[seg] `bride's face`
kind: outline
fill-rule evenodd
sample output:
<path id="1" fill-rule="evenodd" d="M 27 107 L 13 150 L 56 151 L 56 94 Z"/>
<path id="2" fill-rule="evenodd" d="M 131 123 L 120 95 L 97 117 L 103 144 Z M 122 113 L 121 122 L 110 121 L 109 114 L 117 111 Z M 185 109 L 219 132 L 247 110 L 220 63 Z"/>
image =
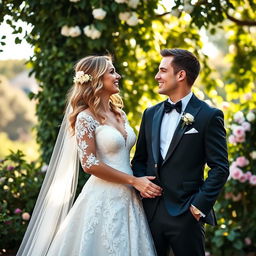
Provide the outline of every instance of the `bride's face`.
<path id="1" fill-rule="evenodd" d="M 121 77 L 116 71 L 115 68 L 111 62 L 108 62 L 108 66 L 107 70 L 103 76 L 103 92 L 108 94 L 111 95 L 119 92 L 119 81 Z"/>

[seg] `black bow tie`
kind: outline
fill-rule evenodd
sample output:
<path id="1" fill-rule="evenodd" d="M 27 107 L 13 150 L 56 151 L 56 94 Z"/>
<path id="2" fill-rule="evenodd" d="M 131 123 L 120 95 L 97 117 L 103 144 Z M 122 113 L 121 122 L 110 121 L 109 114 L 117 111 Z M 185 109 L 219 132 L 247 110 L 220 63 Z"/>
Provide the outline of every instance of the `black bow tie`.
<path id="1" fill-rule="evenodd" d="M 181 113 L 182 109 L 182 102 L 180 101 L 175 104 L 172 104 L 167 101 L 164 102 L 164 107 L 165 113 L 169 113 L 170 112 L 174 109 L 179 113 Z"/>

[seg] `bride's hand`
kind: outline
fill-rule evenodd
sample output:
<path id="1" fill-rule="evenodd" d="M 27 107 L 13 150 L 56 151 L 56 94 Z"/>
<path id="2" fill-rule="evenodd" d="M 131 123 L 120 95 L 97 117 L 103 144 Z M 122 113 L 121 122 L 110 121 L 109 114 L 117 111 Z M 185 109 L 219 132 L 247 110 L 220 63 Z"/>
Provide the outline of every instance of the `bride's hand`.
<path id="1" fill-rule="evenodd" d="M 143 197 L 150 198 L 154 198 L 157 196 L 161 196 L 162 190 L 162 188 L 155 184 L 150 181 L 151 180 L 155 179 L 155 177 L 153 176 L 145 176 L 143 177 L 135 178 L 133 186 L 138 190 Z"/>

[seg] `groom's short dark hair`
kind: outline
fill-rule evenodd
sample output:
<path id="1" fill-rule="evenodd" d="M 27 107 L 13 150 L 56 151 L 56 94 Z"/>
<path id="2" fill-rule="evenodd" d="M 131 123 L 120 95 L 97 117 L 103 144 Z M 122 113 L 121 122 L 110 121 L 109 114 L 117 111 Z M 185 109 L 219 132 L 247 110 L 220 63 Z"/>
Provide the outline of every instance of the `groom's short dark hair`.
<path id="1" fill-rule="evenodd" d="M 172 65 L 173 68 L 175 73 L 179 72 L 181 70 L 185 70 L 187 75 L 187 80 L 188 84 L 192 86 L 198 75 L 200 71 L 200 64 L 197 58 L 190 52 L 186 50 L 182 49 L 164 49 L 160 52 L 163 58 L 164 57 L 173 56 Z"/>

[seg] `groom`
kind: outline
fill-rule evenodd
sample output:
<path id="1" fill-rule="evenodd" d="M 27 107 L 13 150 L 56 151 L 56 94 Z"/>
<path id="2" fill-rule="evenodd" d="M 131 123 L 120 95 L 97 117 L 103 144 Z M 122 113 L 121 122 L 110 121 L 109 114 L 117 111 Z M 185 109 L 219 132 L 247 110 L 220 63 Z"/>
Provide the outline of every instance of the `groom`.
<path id="1" fill-rule="evenodd" d="M 163 188 L 162 196 L 157 197 L 152 193 L 146 192 L 141 194 L 144 207 L 157 251 L 159 256 L 166 256 L 171 248 L 176 256 L 205 256 L 204 241 L 204 222 L 216 226 L 216 221 L 213 206 L 229 175 L 229 170 L 226 143 L 226 135 L 224 127 L 223 114 L 219 109 L 213 108 L 197 98 L 190 90 L 200 71 L 200 65 L 196 57 L 188 51 L 180 49 L 165 49 L 160 52 L 163 58 L 159 66 L 159 70 L 155 77 L 159 84 L 158 93 L 168 96 L 167 100 L 145 110 L 143 116 L 135 153 L 132 162 L 132 166 L 135 176 L 156 176 L 154 182 Z M 204 172 L 205 164 L 209 167 L 208 176 L 204 180 Z"/>

